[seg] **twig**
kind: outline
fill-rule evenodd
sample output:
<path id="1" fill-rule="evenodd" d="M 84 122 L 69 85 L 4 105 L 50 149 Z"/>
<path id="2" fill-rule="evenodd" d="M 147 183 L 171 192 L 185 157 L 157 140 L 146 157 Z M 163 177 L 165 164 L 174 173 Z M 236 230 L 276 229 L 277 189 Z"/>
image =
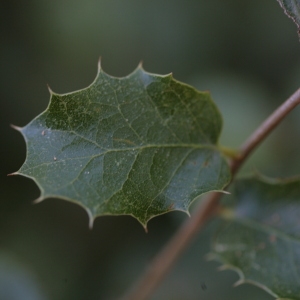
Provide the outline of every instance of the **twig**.
<path id="1" fill-rule="evenodd" d="M 161 282 L 180 255 L 187 247 L 195 236 L 200 230 L 208 219 L 210 219 L 217 211 L 219 200 L 222 195 L 221 193 L 212 193 L 202 202 L 193 214 L 192 217 L 185 222 L 169 242 L 155 258 L 142 276 L 133 288 L 123 299 L 126 300 L 144 300 L 148 299 Z M 272 131 L 283 119 L 284 117 L 300 103 L 300 88 L 289 98 L 263 122 L 241 147 L 238 157 L 230 159 L 230 167 L 232 174 L 232 178 L 234 177 L 241 166 L 252 152 Z"/>
<path id="2" fill-rule="evenodd" d="M 234 176 L 240 167 L 252 152 L 275 128 L 300 102 L 300 89 L 299 89 L 291 96 L 280 106 L 260 125 L 246 141 L 242 146 L 240 150 L 240 155 L 236 158 L 231 160 L 231 165 L 230 165 L 233 176 Z"/>

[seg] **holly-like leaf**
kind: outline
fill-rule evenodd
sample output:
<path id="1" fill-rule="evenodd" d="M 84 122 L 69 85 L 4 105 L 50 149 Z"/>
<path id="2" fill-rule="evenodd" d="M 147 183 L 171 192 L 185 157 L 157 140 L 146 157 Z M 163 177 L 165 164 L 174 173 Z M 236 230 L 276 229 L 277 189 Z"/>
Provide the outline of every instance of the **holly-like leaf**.
<path id="1" fill-rule="evenodd" d="M 33 179 L 42 191 L 39 200 L 51 197 L 56 197 L 80 204 L 88 211 L 91 225 L 97 215 L 132 215 L 145 226 L 152 217 L 174 210 L 180 210 L 188 213 L 188 209 L 192 201 L 203 193 L 222 190 L 230 180 L 230 173 L 228 165 L 219 150 L 217 144 L 222 125 L 222 119 L 208 92 L 200 92 L 189 86 L 174 80 L 171 75 L 161 76 L 145 72 L 140 66 L 129 76 L 122 78 L 114 78 L 103 72 L 99 66 L 97 77 L 89 87 L 75 92 L 61 95 L 51 92 L 50 104 L 46 110 L 21 130 L 27 145 L 27 155 L 25 163 L 17 173 Z"/>
<path id="2" fill-rule="evenodd" d="M 275 297 L 282 299 L 300 299 L 300 180 L 279 181 L 253 178 L 236 181 L 234 188 L 233 205 L 223 212 L 223 217 L 225 218 L 213 242 L 213 250 L 211 257 L 224 263 L 223 269 L 230 268 L 234 269 L 240 274 L 240 279 L 237 284 L 247 282 L 252 283 L 264 289 Z"/>
<path id="3" fill-rule="evenodd" d="M 287 16 L 292 19 L 297 26 L 298 30 L 298 35 L 300 35 L 300 0 L 277 0 Z"/>

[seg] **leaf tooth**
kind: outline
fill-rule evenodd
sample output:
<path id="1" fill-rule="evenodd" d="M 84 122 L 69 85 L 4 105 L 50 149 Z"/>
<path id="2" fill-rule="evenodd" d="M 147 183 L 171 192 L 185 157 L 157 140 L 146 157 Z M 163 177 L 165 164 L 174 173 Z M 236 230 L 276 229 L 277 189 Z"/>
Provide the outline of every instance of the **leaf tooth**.
<path id="1" fill-rule="evenodd" d="M 41 196 L 39 197 L 33 201 L 33 204 L 36 204 L 42 202 L 44 199 L 45 198 Z"/>
<path id="2" fill-rule="evenodd" d="M 65 151 L 65 145 L 69 146 L 69 137 L 73 136 L 73 132 L 70 132 L 69 127 L 62 132 L 56 130 L 55 133 L 59 137 L 56 141 L 55 134 L 49 141 L 51 128 L 47 124 L 53 122 L 55 129 L 61 121 L 65 123 L 65 116 L 64 111 L 59 111 L 53 110 L 53 115 L 51 109 L 51 116 L 47 115 L 50 110 L 48 105 L 47 110 L 24 128 L 20 128 L 16 126 L 11 126 L 22 133 L 25 139 L 26 144 L 30 143 L 35 147 L 28 147 L 27 160 L 19 172 L 21 173 L 14 173 L 10 175 L 19 174 L 32 179 L 33 179 L 40 189 L 41 191 L 41 196 L 33 202 L 38 203 L 46 198 L 53 197 L 59 198 L 79 204 L 86 210 L 89 218 L 89 228 L 92 229 L 94 221 L 99 215 L 112 214 L 116 213 L 108 211 L 102 211 L 98 213 L 97 207 L 89 206 L 91 207 L 87 209 L 85 200 L 80 196 L 74 200 L 74 194 L 71 189 L 72 185 L 70 185 L 70 189 L 66 188 L 66 192 L 62 194 L 57 194 L 58 192 L 56 184 L 56 181 L 59 182 L 60 178 L 64 177 L 64 171 L 73 172 L 73 166 L 72 159 L 66 160 L 66 166 L 71 168 L 69 170 L 62 169 L 61 159 L 57 152 L 52 152 L 52 142 L 55 143 L 54 147 L 58 146 L 59 150 L 64 151 L 65 158 L 70 154 L 71 158 L 74 156 L 73 147 L 69 152 Z M 48 85 L 48 87 L 51 97 L 49 105 L 55 101 L 68 101 L 73 102 L 79 105 L 81 100 L 85 103 L 86 95 L 96 97 L 95 101 L 98 100 L 98 93 L 94 91 L 101 91 L 103 98 L 112 91 L 111 90 L 107 91 L 109 83 L 113 90 L 124 86 L 130 88 L 128 92 L 131 96 L 131 83 L 134 89 L 138 89 L 132 94 L 135 97 L 141 97 L 142 112 L 149 110 L 152 115 L 152 108 L 147 108 L 151 106 L 148 102 L 151 100 L 147 90 L 145 94 L 145 87 L 154 81 L 158 85 L 158 89 L 162 94 L 166 89 L 168 90 L 167 84 L 169 84 L 169 77 L 173 75 L 160 75 L 149 73 L 143 70 L 142 63 L 141 61 L 137 69 L 137 70 L 125 77 L 119 78 L 108 75 L 101 68 L 101 58 L 99 58 L 98 65 L 98 73 L 93 83 L 87 88 L 70 93 L 60 94 L 54 93 Z M 128 208 L 128 214 L 134 216 L 142 225 L 146 232 L 147 230 L 147 224 L 149 220 L 156 216 L 175 210 L 184 212 L 189 216 L 188 208 L 193 200 L 189 197 L 182 202 L 176 203 L 176 199 L 173 207 L 171 204 L 169 208 L 165 206 L 159 207 L 157 211 L 152 215 L 143 216 L 143 211 L 138 210 L 137 214 L 135 209 Z M 94 107 L 91 107 L 91 112 L 83 106 L 82 111 L 75 105 L 73 111 L 68 111 L 70 118 L 74 115 L 74 119 L 79 117 L 78 122 L 81 121 L 81 115 L 79 118 L 80 113 L 88 115 L 89 111 L 93 117 L 98 111 L 94 113 Z M 51 169 L 48 165 L 48 160 L 46 164 L 42 164 L 40 160 L 35 158 L 37 153 L 42 149 L 43 156 L 46 155 L 51 158 Z M 220 181 L 219 177 L 215 177 L 216 181 L 208 190 L 211 188 L 214 192 L 216 187 L 217 189 L 222 181 L 224 186 L 229 181 L 228 174 Z M 211 166 L 219 171 L 223 169 L 225 162 L 221 156 L 217 156 L 222 160 L 222 164 L 217 163 Z M 47 179 L 55 173 L 55 180 L 51 179 L 49 188 L 48 186 L 46 193 L 42 185 L 46 184 Z M 190 89 L 189 87 L 174 80 L 180 86 L 180 91 L 184 92 L 186 88 Z M 91 120 L 95 127 L 99 125 L 99 121 L 98 116 Z M 104 140 L 100 147 L 96 142 L 92 141 L 98 147 L 102 149 L 106 148 L 106 141 Z M 109 135 L 111 134 L 110 128 L 104 128 L 103 131 Z M 88 182 L 96 185 L 95 188 L 98 189 L 98 181 Z M 151 160 L 147 156 L 146 163 L 148 164 L 152 164 Z M 33 173 L 31 164 L 39 168 L 34 171 Z M 127 200 L 123 197 L 119 201 L 126 203 Z M 27 133 L 33 128 L 32 135 L 28 136 Z M 142 179 L 138 179 L 139 184 L 143 184 L 144 180 Z M 82 149 L 86 149 L 86 141 L 82 145 Z M 145 147 L 153 147 L 148 141 Z M 89 135 L 87 126 L 83 131 Z M 134 151 L 134 148 L 131 148 L 124 151 Z M 80 149 L 81 145 L 76 145 L 76 149 Z M 119 151 L 119 147 L 111 149 Z M 156 101 L 160 101 L 160 93 L 158 93 L 159 99 Z M 74 99 L 78 97 L 78 104 Z M 161 174 L 166 173 L 161 169 Z M 91 95 L 89 94 L 90 88 L 92 91 Z M 99 113 L 105 115 L 105 111 Z M 47 146 L 51 143 L 51 149 Z M 41 181 L 39 179 L 46 174 Z M 157 94 L 154 93 L 151 97 L 153 97 Z M 46 135 L 47 141 L 45 138 L 41 138 Z M 127 92 L 123 95 L 127 97 Z M 94 176 L 103 176 L 98 174 Z M 178 127 L 174 124 L 175 129 Z M 82 116 L 82 120 L 86 120 Z M 194 189 L 192 185 L 190 189 Z M 63 139 L 66 135 L 66 140 Z M 33 151 L 33 156 L 30 151 Z M 57 163 L 52 162 L 57 160 Z M 218 112 L 214 112 L 213 115 L 217 113 Z M 191 143 L 192 149 L 194 147 Z M 217 176 L 218 173 L 213 174 Z M 76 97 L 72 97 L 76 94 Z M 66 97 L 63 100 L 62 97 Z M 45 144 L 46 141 L 49 144 Z M 161 147 L 165 147 L 162 144 Z"/>
<path id="3" fill-rule="evenodd" d="M 143 65 L 143 61 L 141 60 L 138 65 L 138 69 L 140 69 L 144 70 Z"/>
<path id="4" fill-rule="evenodd" d="M 233 284 L 233 287 L 237 287 L 245 283 L 245 280 L 241 278 Z"/>
<path id="5" fill-rule="evenodd" d="M 223 271 L 228 270 L 231 268 L 227 265 L 226 264 L 222 265 L 218 267 L 218 271 Z"/>
<path id="6" fill-rule="evenodd" d="M 15 126 L 17 125 L 10 124 L 10 127 L 20 132 L 21 132 L 23 128 L 21 127 Z"/>
<path id="7" fill-rule="evenodd" d="M 51 96 L 55 94 L 51 88 L 49 84 L 47 84 L 47 87 L 49 92 Z"/>
<path id="8" fill-rule="evenodd" d="M 101 67 L 101 55 L 98 60 L 97 69 L 97 74 L 99 74 L 100 73 L 102 68 Z"/>
<path id="9" fill-rule="evenodd" d="M 186 213 L 189 218 L 191 217 L 191 215 L 189 211 L 190 210 L 178 210 L 183 212 Z"/>
<path id="10" fill-rule="evenodd" d="M 20 173 L 16 172 L 11 173 L 7 174 L 7 176 L 9 176 L 20 175 Z"/>
<path id="11" fill-rule="evenodd" d="M 256 281 L 249 279 L 246 278 L 242 270 L 241 269 L 230 264 L 225 263 L 219 267 L 218 268 L 219 271 L 232 271 L 236 272 L 239 277 L 239 278 L 233 285 L 233 287 L 237 287 L 243 284 L 250 284 L 258 287 L 265 291 L 279 300 L 278 295 L 271 291 L 267 286 L 260 283 Z M 217 256 L 213 253 L 208 253 L 210 254 L 206 255 L 206 259 L 209 260 L 220 261 L 219 257 Z M 287 300 L 291 299 L 285 298 L 283 299 Z"/>
<path id="12" fill-rule="evenodd" d="M 94 217 L 91 211 L 86 207 L 83 208 L 86 210 L 86 211 L 88 215 L 89 220 L 88 225 L 89 223 L 89 229 L 92 230 L 93 228 L 95 218 Z"/>

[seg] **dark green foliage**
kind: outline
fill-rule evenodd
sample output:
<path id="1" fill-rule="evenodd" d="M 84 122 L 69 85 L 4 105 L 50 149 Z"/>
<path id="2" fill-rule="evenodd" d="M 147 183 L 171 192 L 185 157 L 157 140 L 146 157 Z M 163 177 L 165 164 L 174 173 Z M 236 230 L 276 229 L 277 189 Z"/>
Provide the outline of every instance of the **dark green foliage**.
<path id="1" fill-rule="evenodd" d="M 187 212 L 192 201 L 203 193 L 215 190 L 222 190 L 230 180 L 229 168 L 218 148 L 218 138 L 221 132 L 222 120 L 218 110 L 207 92 L 200 92 L 189 86 L 174 80 L 171 75 L 161 76 L 147 73 L 140 67 L 129 76 L 122 78 L 114 78 L 100 70 L 94 82 L 88 88 L 72 93 L 61 95 L 51 93 L 49 108 L 21 130 L 27 144 L 27 158 L 18 173 L 31 178 L 37 183 L 41 190 L 40 200 L 51 197 L 57 197 L 78 203 L 88 211 L 91 224 L 97 215 L 133 215 L 145 226 L 150 218 L 176 209 Z"/>

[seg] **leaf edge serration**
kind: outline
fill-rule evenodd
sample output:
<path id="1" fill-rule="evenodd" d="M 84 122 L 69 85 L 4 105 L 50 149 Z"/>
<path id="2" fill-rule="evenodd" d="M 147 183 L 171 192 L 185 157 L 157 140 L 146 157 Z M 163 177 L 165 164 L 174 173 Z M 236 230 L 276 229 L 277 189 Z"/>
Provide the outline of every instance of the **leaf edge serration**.
<path id="1" fill-rule="evenodd" d="M 91 84 L 84 88 L 73 91 L 68 93 L 64 93 L 60 94 L 56 93 L 48 86 L 48 88 L 50 95 L 50 100 L 45 110 L 39 114 L 24 127 L 11 126 L 15 129 L 21 133 L 25 141 L 26 145 L 26 158 L 24 163 L 19 170 L 11 175 L 20 175 L 28 178 L 34 181 L 37 185 L 41 193 L 39 197 L 33 203 L 38 203 L 50 198 L 56 198 L 68 201 L 77 204 L 83 208 L 87 212 L 89 220 L 89 227 L 92 228 L 95 220 L 98 216 L 111 215 L 129 215 L 133 217 L 138 220 L 143 227 L 147 230 L 147 225 L 150 220 L 155 217 L 173 211 L 181 211 L 185 213 L 190 217 L 189 209 L 192 203 L 198 198 L 204 194 L 211 192 L 225 192 L 222 190 L 226 187 L 230 180 L 231 175 L 228 167 L 227 181 L 218 189 L 208 191 L 198 195 L 193 199 L 191 200 L 187 209 L 171 209 L 158 214 L 152 216 L 143 222 L 136 216 L 132 214 L 125 214 L 121 213 L 119 214 L 107 213 L 97 214 L 93 214 L 90 208 L 86 206 L 77 200 L 62 196 L 53 195 L 49 194 L 45 195 L 44 188 L 34 176 L 29 176 L 28 174 L 22 173 L 22 169 L 27 159 L 28 155 L 27 138 L 23 131 L 24 128 L 28 126 L 37 119 L 48 110 L 51 104 L 52 97 L 56 95 L 61 96 L 65 96 L 89 89 L 92 86 L 96 83 L 100 75 L 103 74 L 111 78 L 124 79 L 128 78 L 136 73 L 141 71 L 146 74 L 153 75 L 163 78 L 168 78 L 168 77 L 172 80 L 181 84 L 192 88 L 198 92 L 196 89 L 187 84 L 178 81 L 174 79 L 172 73 L 165 75 L 160 75 L 153 73 L 146 72 L 143 68 L 141 62 L 138 66 L 134 71 L 126 76 L 122 77 L 116 77 L 109 75 L 102 70 L 100 60 L 99 59 L 97 74 L 95 78 Z M 220 128 L 220 132 L 218 138 L 219 141 L 221 131 L 223 124 L 223 120 L 218 108 L 212 100 L 212 104 L 218 112 L 221 121 Z M 221 150 L 220 155 L 228 166 L 228 164 Z M 217 141 L 216 150 L 219 147 Z M 205 93 L 209 94 L 209 92 L 200 92 Z"/>
<path id="2" fill-rule="evenodd" d="M 277 294 L 273 292 L 271 288 L 255 280 L 247 279 L 242 269 L 236 266 L 231 264 L 219 254 L 211 250 L 206 256 L 206 261 L 214 261 L 219 263 L 222 265 L 217 269 L 220 271 L 233 271 L 239 276 L 239 280 L 238 280 L 233 284 L 234 288 L 243 284 L 249 284 L 257 287 L 261 289 L 267 293 L 272 296 L 277 300 L 296 300 L 296 298 L 282 298 Z M 244 175 L 238 178 L 239 181 L 248 180 L 254 179 L 261 183 L 270 185 L 271 186 L 292 184 L 300 182 L 300 177 L 298 175 L 286 178 L 274 178 L 267 176 L 263 174 L 256 170 L 253 174 Z M 220 211 L 219 218 L 229 221 L 234 218 L 234 214 L 232 206 L 232 202 L 229 206 L 231 208 L 224 208 Z M 213 248 L 213 246 L 210 247 Z"/>

